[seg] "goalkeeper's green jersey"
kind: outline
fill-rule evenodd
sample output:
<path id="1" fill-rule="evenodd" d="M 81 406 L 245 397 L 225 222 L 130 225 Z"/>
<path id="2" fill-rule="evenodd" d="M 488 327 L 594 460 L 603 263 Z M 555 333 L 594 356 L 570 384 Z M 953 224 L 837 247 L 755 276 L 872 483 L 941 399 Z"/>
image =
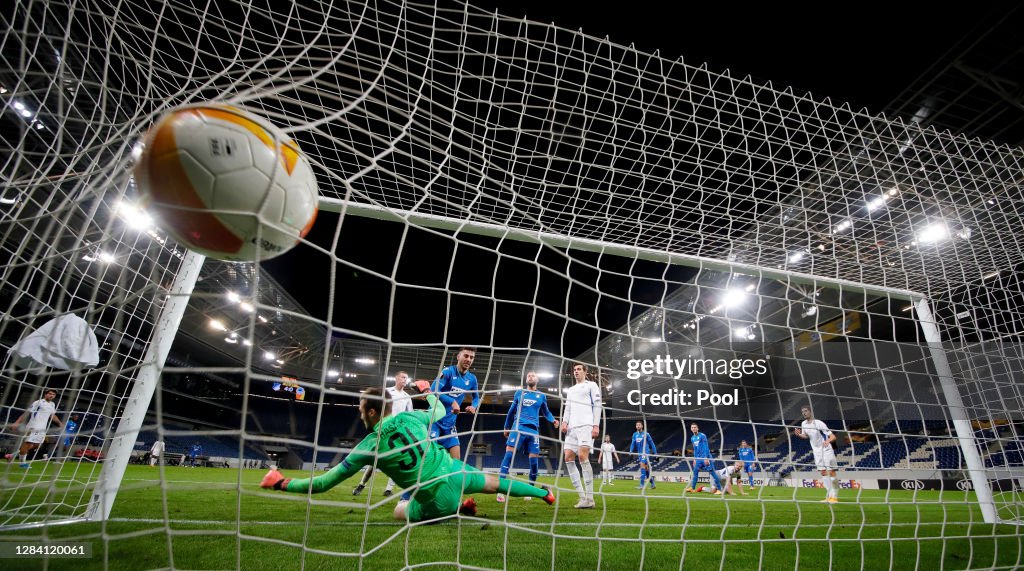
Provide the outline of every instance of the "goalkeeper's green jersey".
<path id="1" fill-rule="evenodd" d="M 426 397 L 430 406 L 429 410 L 403 412 L 393 416 L 384 417 L 341 463 L 324 476 L 312 479 L 292 480 L 287 487 L 287 491 L 321 493 L 352 476 L 365 466 L 371 466 L 387 475 L 401 488 L 406 489 L 422 484 L 428 486 L 437 478 L 457 471 L 450 455 L 442 446 L 429 440 L 429 425 L 445 415 L 444 408 L 435 395 L 431 394 Z"/>

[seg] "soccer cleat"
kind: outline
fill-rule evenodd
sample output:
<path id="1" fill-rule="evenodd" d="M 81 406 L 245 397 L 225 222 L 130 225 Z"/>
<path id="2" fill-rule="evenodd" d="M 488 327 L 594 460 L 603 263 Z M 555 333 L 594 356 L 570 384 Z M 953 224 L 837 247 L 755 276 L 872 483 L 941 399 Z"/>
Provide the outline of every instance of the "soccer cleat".
<path id="1" fill-rule="evenodd" d="M 825 498 L 827 499 L 820 500 L 819 503 L 829 503 L 830 499 L 831 498 Z"/>
<path id="2" fill-rule="evenodd" d="M 713 493 L 713 495 L 722 495 L 722 491 L 718 489 L 716 489 Z"/>
<path id="3" fill-rule="evenodd" d="M 496 495 L 496 501 L 499 503 L 505 503 L 506 501 L 506 495 L 500 493 Z"/>
<path id="4" fill-rule="evenodd" d="M 652 483 L 649 488 L 653 490 L 656 489 L 656 485 Z"/>
<path id="5" fill-rule="evenodd" d="M 588 497 L 587 500 L 588 504 L 588 508 L 594 508 L 596 507 L 596 503 L 593 497 Z"/>
<path id="6" fill-rule="evenodd" d="M 383 491 L 383 496 L 386 497 L 388 497 L 392 495 L 393 494 L 393 490 L 389 489 L 385 489 L 384 493 Z"/>
<path id="7" fill-rule="evenodd" d="M 352 494 L 353 496 L 357 496 L 361 494 L 365 487 L 363 484 L 359 484 L 353 489 Z"/>
<path id="8" fill-rule="evenodd" d="M 529 496 L 527 496 L 522 498 L 523 501 L 532 501 L 533 497 Z"/>
<path id="9" fill-rule="evenodd" d="M 595 503 L 587 497 L 581 497 L 577 503 L 573 508 L 580 509 L 589 509 L 595 507 Z"/>
<path id="10" fill-rule="evenodd" d="M 542 498 L 546 503 L 550 505 L 555 505 L 556 499 L 552 491 L 544 486 L 543 490 L 544 488 L 548 492 L 546 496 Z"/>
<path id="11" fill-rule="evenodd" d="M 693 488 L 688 486 L 684 491 L 684 493 L 694 493 L 697 491 Z"/>
<path id="12" fill-rule="evenodd" d="M 466 516 L 475 516 L 477 512 L 477 504 L 473 498 L 468 498 L 463 501 L 459 509 L 459 513 Z"/>
<path id="13" fill-rule="evenodd" d="M 260 484 L 260 488 L 282 490 L 287 486 L 290 481 L 290 478 L 285 478 L 278 470 L 270 470 L 264 477 Z"/>
<path id="14" fill-rule="evenodd" d="M 644 485 L 640 485 L 636 486 L 636 489 L 641 490 L 644 488 Z"/>
<path id="15" fill-rule="evenodd" d="M 832 504 L 839 503 L 839 502 L 838 498 L 833 497 L 827 499 L 827 502 Z"/>
<path id="16" fill-rule="evenodd" d="M 25 463 L 21 463 L 20 462 L 19 467 L 26 469 L 27 469 L 31 466 L 26 462 Z"/>

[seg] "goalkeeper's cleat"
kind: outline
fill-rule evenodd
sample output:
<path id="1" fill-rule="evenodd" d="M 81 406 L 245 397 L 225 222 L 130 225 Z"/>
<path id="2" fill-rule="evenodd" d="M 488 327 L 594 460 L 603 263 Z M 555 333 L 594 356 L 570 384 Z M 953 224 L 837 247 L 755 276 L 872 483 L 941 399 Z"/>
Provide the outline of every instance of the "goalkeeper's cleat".
<path id="1" fill-rule="evenodd" d="M 496 495 L 496 501 L 499 503 L 505 503 L 506 499 L 505 495 L 500 493 Z"/>
<path id="2" fill-rule="evenodd" d="M 827 499 L 820 500 L 819 503 L 829 503 L 829 502 L 831 498 L 825 498 Z"/>
<path id="3" fill-rule="evenodd" d="M 716 489 L 713 493 L 713 495 L 722 495 L 722 491 L 720 489 Z"/>
<path id="4" fill-rule="evenodd" d="M 352 494 L 353 496 L 357 496 L 361 494 L 365 487 L 363 484 L 359 484 L 353 489 Z"/>
<path id="5" fill-rule="evenodd" d="M 542 489 L 544 489 L 548 492 L 546 496 L 542 498 L 548 505 L 555 505 L 556 499 L 552 491 L 546 487 Z"/>
<path id="6" fill-rule="evenodd" d="M 697 491 L 693 488 L 688 486 L 684 491 L 684 493 L 694 493 Z"/>
<path id="7" fill-rule="evenodd" d="M 827 502 L 832 504 L 839 503 L 839 502 L 838 498 L 834 497 L 832 497 L 827 499 Z"/>
<path id="8" fill-rule="evenodd" d="M 383 496 L 386 497 L 388 497 L 392 495 L 393 494 L 393 490 L 391 489 L 385 489 L 384 493 L 383 491 Z"/>
<path id="9" fill-rule="evenodd" d="M 289 478 L 285 478 L 278 470 L 270 470 L 263 478 L 260 484 L 260 488 L 282 490 L 286 488 L 291 479 Z"/>
<path id="10" fill-rule="evenodd" d="M 468 498 L 463 501 L 459 509 L 459 513 L 466 516 L 475 516 L 477 512 L 477 504 L 473 498 Z"/>

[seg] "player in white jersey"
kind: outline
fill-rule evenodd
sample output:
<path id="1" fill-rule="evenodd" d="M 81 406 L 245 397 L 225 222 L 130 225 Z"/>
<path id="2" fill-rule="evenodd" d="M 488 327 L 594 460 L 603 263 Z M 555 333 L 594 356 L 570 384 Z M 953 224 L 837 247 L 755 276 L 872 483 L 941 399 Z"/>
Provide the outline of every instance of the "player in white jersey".
<path id="1" fill-rule="evenodd" d="M 165 449 L 165 444 L 163 440 L 156 440 L 153 444 L 151 448 L 150 455 L 150 466 L 155 467 L 158 462 L 162 464 L 162 456 Z"/>
<path id="2" fill-rule="evenodd" d="M 615 462 L 620 462 L 616 448 L 611 441 L 611 436 L 607 434 L 604 438 L 604 442 L 601 447 L 598 460 L 602 467 L 602 483 L 609 485 L 614 485 L 612 472 Z"/>
<path id="3" fill-rule="evenodd" d="M 838 503 L 838 484 L 836 480 L 837 462 L 832 444 L 837 438 L 822 421 L 814 419 L 813 414 L 809 406 L 803 406 L 801 410 L 803 420 L 800 427 L 794 430 L 794 434 L 799 437 L 810 441 L 816 468 L 820 471 L 827 494 L 826 499 L 821 503 Z"/>
<path id="4" fill-rule="evenodd" d="M 719 479 L 725 482 L 725 490 L 727 494 L 736 495 L 733 491 L 732 486 L 734 479 L 738 485 L 739 495 L 748 495 L 743 489 L 743 475 L 744 461 L 737 461 L 733 464 L 729 465 L 718 471 Z"/>
<path id="5" fill-rule="evenodd" d="M 413 404 L 411 396 L 404 390 L 410 377 L 406 371 L 400 371 L 395 374 L 395 386 L 386 388 L 392 399 L 391 404 L 391 414 L 396 415 L 402 412 L 413 411 Z M 358 495 L 362 492 L 372 476 L 373 472 L 372 466 L 368 466 L 364 473 L 360 482 L 353 490 L 353 495 Z M 383 493 L 385 497 L 392 495 L 394 490 L 395 484 L 393 480 L 389 478 L 387 485 Z"/>
<path id="6" fill-rule="evenodd" d="M 45 440 L 47 430 L 51 422 L 55 422 L 59 426 L 63 426 L 56 414 L 56 405 L 54 401 L 57 395 L 56 390 L 46 389 L 42 398 L 34 401 L 22 415 L 10 426 L 15 431 L 27 416 L 26 429 L 28 433 L 20 447 L 18 455 L 21 462 L 20 467 L 25 468 L 29 467 L 27 456 L 30 451 L 40 447 Z"/>
<path id="7" fill-rule="evenodd" d="M 601 391 L 597 384 L 587 379 L 587 367 L 581 363 L 577 363 L 572 366 L 575 385 L 566 391 L 562 414 L 561 431 L 566 434 L 564 445 L 564 458 L 570 478 L 580 497 L 579 501 L 574 507 L 580 509 L 592 508 L 596 505 L 593 499 L 593 470 L 589 460 L 589 454 L 595 439 L 599 435 L 602 412 L 602 402 Z M 578 457 L 582 470 L 582 479 L 575 463 Z"/>

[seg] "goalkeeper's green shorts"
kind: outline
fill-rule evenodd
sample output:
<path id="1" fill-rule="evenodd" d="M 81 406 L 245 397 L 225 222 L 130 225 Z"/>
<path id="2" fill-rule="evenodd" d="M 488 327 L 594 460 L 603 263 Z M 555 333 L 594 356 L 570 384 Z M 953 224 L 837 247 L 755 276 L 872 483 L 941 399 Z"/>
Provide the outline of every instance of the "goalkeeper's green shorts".
<path id="1" fill-rule="evenodd" d="M 440 518 L 457 514 L 461 503 L 461 499 L 464 494 L 478 493 L 484 490 L 486 478 L 484 473 L 458 460 L 454 460 L 450 475 L 439 480 L 418 491 L 410 501 L 407 507 L 407 516 L 410 522 L 416 522 Z"/>

